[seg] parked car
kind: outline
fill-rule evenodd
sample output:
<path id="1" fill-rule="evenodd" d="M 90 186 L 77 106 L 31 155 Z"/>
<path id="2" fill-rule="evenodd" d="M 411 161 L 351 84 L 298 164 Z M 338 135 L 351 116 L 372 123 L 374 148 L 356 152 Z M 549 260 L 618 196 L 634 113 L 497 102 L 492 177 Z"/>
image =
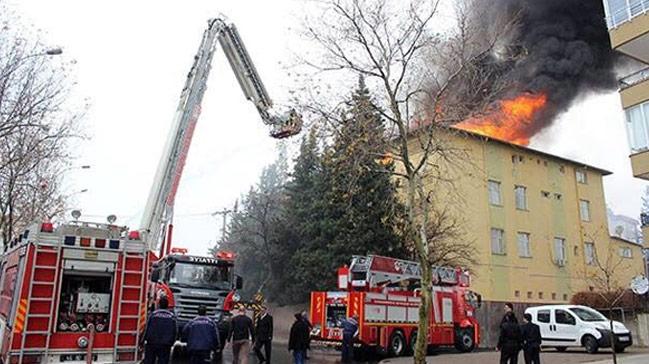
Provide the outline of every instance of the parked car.
<path id="1" fill-rule="evenodd" d="M 595 353 L 601 348 L 612 348 L 612 334 L 610 328 L 610 321 L 603 315 L 590 307 L 574 305 L 547 305 L 527 308 L 525 312 L 531 314 L 533 322 L 540 326 L 543 347 L 553 347 L 560 351 L 564 351 L 569 347 L 584 347 L 588 353 Z M 627 346 L 632 345 L 632 336 L 630 332 L 621 322 L 613 321 L 613 332 L 615 336 L 615 344 L 613 349 L 617 352 L 623 352 Z"/>

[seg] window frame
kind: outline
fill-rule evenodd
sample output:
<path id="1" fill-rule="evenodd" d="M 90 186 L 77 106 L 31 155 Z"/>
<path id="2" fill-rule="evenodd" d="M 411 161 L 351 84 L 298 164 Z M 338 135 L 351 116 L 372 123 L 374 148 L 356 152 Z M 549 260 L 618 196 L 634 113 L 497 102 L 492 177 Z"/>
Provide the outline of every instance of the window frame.
<path id="1" fill-rule="evenodd" d="M 556 265 L 560 267 L 564 267 L 567 263 L 567 259 L 566 242 L 565 238 L 558 237 L 554 237 L 553 243 L 554 259 Z M 561 260 L 559 255 L 561 255 Z"/>
<path id="2" fill-rule="evenodd" d="M 546 323 L 550 323 L 551 319 L 551 310 L 549 309 L 542 309 L 544 310 L 539 310 L 536 312 L 536 316 L 537 322 Z M 541 315 L 547 315 L 547 321 L 545 321 L 541 319 Z"/>
<path id="3" fill-rule="evenodd" d="M 572 326 L 576 326 L 577 320 L 573 314 L 566 310 L 562 309 L 555 309 L 553 313 L 554 313 L 554 320 L 556 324 L 568 325 Z M 573 320 L 570 322 L 559 322 L 558 317 L 558 313 L 560 312 L 565 313 L 567 317 L 569 317 Z"/>
<path id="4" fill-rule="evenodd" d="M 590 202 L 589 200 L 579 199 L 579 210 L 580 220 L 583 222 L 590 222 L 591 220 L 590 207 Z M 585 215 L 584 212 L 584 205 L 585 207 Z"/>
<path id="5" fill-rule="evenodd" d="M 586 265 L 594 266 L 595 264 L 595 246 L 593 242 L 584 242 L 584 257 Z"/>
<path id="6" fill-rule="evenodd" d="M 490 231 L 490 235 L 491 251 L 492 255 L 506 255 L 506 247 L 505 234 L 504 229 L 491 227 Z M 500 240 L 498 246 L 500 248 L 499 250 L 495 250 L 494 239 L 494 232 L 499 232 L 500 234 Z"/>
<path id="7" fill-rule="evenodd" d="M 631 248 L 629 247 L 624 247 L 624 246 L 619 248 L 619 253 L 620 257 L 627 259 L 632 259 L 633 257 L 633 252 Z M 630 254 L 625 254 L 627 252 Z"/>
<path id="8" fill-rule="evenodd" d="M 502 185 L 500 181 L 492 179 L 488 179 L 488 196 L 489 204 L 492 206 L 503 206 Z M 494 201 L 492 193 L 493 192 L 497 194 L 497 201 Z M 498 189 L 494 190 L 492 190 L 492 186 L 494 186 Z"/>
<path id="9" fill-rule="evenodd" d="M 588 184 L 588 179 L 586 171 L 582 169 L 575 169 L 575 171 L 576 181 L 580 184 L 584 184 L 584 185 Z M 581 176 L 582 178 L 579 177 Z"/>
<path id="10" fill-rule="evenodd" d="M 515 185 L 514 188 L 515 205 L 517 210 L 524 211 L 528 211 L 527 196 L 527 187 L 522 185 Z M 522 196 L 519 196 L 519 191 L 522 191 Z"/>
<path id="11" fill-rule="evenodd" d="M 524 258 L 532 258 L 532 251 L 530 237 L 530 233 L 524 232 L 519 231 L 518 233 L 517 231 L 517 241 L 518 253 L 519 257 Z M 522 245 L 522 243 L 525 243 L 525 252 L 521 249 Z M 526 237 L 526 241 L 521 241 L 521 237 Z M 523 253 L 527 253 L 528 254 L 523 254 Z"/>

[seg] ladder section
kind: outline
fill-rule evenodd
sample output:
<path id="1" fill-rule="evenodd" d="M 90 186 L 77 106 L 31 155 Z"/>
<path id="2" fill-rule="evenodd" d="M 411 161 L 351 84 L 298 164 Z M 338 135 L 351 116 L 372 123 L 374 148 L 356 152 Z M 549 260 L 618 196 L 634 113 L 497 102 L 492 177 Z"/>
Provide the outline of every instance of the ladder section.
<path id="1" fill-rule="evenodd" d="M 129 253 L 124 252 L 122 256 L 120 266 L 121 270 L 120 277 L 119 300 L 117 312 L 116 325 L 114 330 L 115 336 L 114 359 L 121 361 L 135 361 L 138 354 L 138 342 L 142 325 L 146 317 L 146 305 L 143 299 L 144 291 L 144 285 L 146 282 L 147 270 L 145 257 L 141 255 L 129 255 Z"/>
<path id="2" fill-rule="evenodd" d="M 32 264 L 28 268 L 31 272 L 29 282 L 27 299 L 22 299 L 19 307 L 24 310 L 24 321 L 19 362 L 23 362 L 23 356 L 26 351 L 44 351 L 46 357 L 53 329 L 55 324 L 54 319 L 56 312 L 56 285 L 58 281 L 60 271 L 59 266 L 61 251 L 61 246 L 43 246 L 35 243 Z"/>

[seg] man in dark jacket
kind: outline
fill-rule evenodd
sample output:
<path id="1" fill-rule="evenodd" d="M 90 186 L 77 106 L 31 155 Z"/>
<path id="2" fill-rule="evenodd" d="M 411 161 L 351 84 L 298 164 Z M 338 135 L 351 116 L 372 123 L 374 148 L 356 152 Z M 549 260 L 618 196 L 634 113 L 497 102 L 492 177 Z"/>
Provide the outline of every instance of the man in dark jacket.
<path id="1" fill-rule="evenodd" d="M 349 363 L 353 356 L 353 343 L 354 339 L 357 334 L 358 330 L 358 315 L 354 315 L 349 318 L 342 321 L 343 336 L 342 341 L 342 350 L 341 354 L 343 363 Z"/>
<path id="2" fill-rule="evenodd" d="M 159 309 L 154 311 L 150 316 L 147 322 L 145 334 L 145 353 L 144 364 L 153 364 L 157 362 L 159 364 L 168 364 L 170 355 L 171 348 L 175 342 L 177 334 L 177 323 L 174 314 L 168 310 L 168 301 L 167 297 L 163 296 L 159 300 Z"/>
<path id="3" fill-rule="evenodd" d="M 305 360 L 306 352 L 308 345 L 310 333 L 308 326 L 304 320 L 301 313 L 296 313 L 295 316 L 296 320 L 293 324 L 290 330 L 288 349 L 289 351 L 293 350 L 294 364 L 304 364 Z"/>
<path id="4" fill-rule="evenodd" d="M 500 364 L 517 364 L 517 362 L 521 344 L 521 331 L 516 318 L 513 312 L 507 312 L 504 317 L 500 327 L 500 334 L 497 346 L 497 350 L 501 352 Z"/>
<path id="5" fill-rule="evenodd" d="M 524 353 L 525 364 L 540 364 L 540 348 L 542 339 L 539 326 L 532 322 L 532 316 L 526 312 L 523 316 L 523 325 L 521 325 L 522 342 L 522 346 Z"/>
<path id="6" fill-rule="evenodd" d="M 201 304 L 198 309 L 198 316 L 188 323 L 183 330 L 183 335 L 187 341 L 187 350 L 189 351 L 191 364 L 203 364 L 210 359 L 210 354 L 212 350 L 218 350 L 220 346 L 220 340 L 217 326 L 214 321 L 207 316 L 207 307 Z"/>
<path id="7" fill-rule="evenodd" d="M 235 316 L 231 320 L 228 337 L 232 342 L 233 360 L 233 364 L 248 364 L 248 357 L 250 349 L 250 341 L 255 339 L 252 319 L 246 316 L 246 312 L 244 307 L 239 307 Z"/>
<path id="8" fill-rule="evenodd" d="M 273 319 L 266 307 L 262 307 L 260 317 L 256 323 L 254 352 L 259 360 L 259 363 L 270 363 L 272 346 L 273 330 Z M 265 355 L 262 354 L 261 349 L 263 346 Z"/>

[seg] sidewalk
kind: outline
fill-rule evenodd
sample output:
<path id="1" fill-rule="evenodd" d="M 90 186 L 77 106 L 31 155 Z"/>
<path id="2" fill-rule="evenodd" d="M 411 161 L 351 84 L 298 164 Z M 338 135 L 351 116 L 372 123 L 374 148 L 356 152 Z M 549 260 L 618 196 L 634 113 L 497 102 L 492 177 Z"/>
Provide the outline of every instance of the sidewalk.
<path id="1" fill-rule="evenodd" d="M 612 363 L 611 352 L 604 350 L 597 354 L 589 354 L 581 350 L 575 349 L 561 353 L 551 350 L 541 353 L 541 360 L 543 364 L 575 364 L 579 363 L 600 364 L 608 364 Z M 427 357 L 427 363 L 442 364 L 460 364 L 477 363 L 486 364 L 499 363 L 500 353 L 493 351 L 479 351 L 474 353 L 460 354 L 452 352 L 444 353 Z M 649 363 L 649 355 L 646 348 L 630 348 L 627 353 L 618 355 L 618 364 L 645 364 Z M 412 357 L 403 357 L 386 359 L 380 362 L 382 364 L 411 364 L 413 361 Z M 519 363 L 524 363 L 521 353 L 519 359 Z"/>

